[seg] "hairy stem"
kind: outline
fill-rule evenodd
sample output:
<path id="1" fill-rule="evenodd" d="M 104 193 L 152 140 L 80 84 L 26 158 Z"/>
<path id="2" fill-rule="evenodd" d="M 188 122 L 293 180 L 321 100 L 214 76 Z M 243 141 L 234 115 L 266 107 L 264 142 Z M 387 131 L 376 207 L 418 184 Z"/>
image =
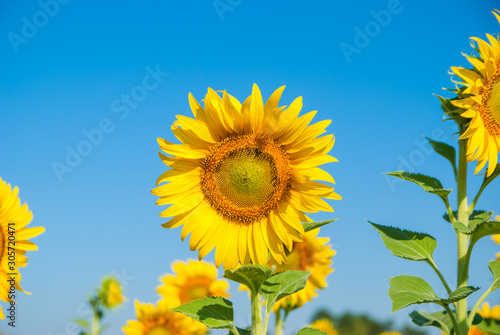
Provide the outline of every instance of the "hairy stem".
<path id="1" fill-rule="evenodd" d="M 251 305 L 252 327 L 252 335 L 263 335 L 262 331 L 261 316 L 261 310 L 260 295 L 257 293 L 253 293 L 252 291 L 251 296 Z"/>

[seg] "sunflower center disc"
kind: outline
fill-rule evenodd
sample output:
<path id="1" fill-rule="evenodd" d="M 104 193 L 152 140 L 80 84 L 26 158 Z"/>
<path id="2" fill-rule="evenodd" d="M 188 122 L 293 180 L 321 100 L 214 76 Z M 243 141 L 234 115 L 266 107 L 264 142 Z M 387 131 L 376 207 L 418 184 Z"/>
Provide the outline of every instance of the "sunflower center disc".
<path id="1" fill-rule="evenodd" d="M 479 110 L 483 123 L 489 134 L 495 136 L 500 135 L 500 70 L 498 70 L 491 78 L 487 83 L 483 92 L 482 103 Z"/>
<path id="2" fill-rule="evenodd" d="M 489 104 L 489 108 L 491 113 L 497 124 L 497 125 L 500 124 L 500 80 L 493 85 L 490 98 Z"/>
<path id="3" fill-rule="evenodd" d="M 208 295 L 208 290 L 206 287 L 201 285 L 197 285 L 189 289 L 189 301 L 202 298 Z"/>
<path id="4" fill-rule="evenodd" d="M 158 326 L 150 330 L 147 334 L 148 335 L 170 335 L 172 334 L 171 331 L 166 328 L 166 326 Z"/>
<path id="5" fill-rule="evenodd" d="M 273 194 L 276 184 L 275 168 L 271 158 L 266 154 L 255 148 L 246 148 L 231 152 L 227 155 L 225 160 L 221 163 L 219 169 L 215 173 L 215 179 L 222 194 L 230 201 L 240 207 L 262 206 Z"/>
<path id="6" fill-rule="evenodd" d="M 229 137 L 213 146 L 210 152 L 201 164 L 202 168 L 201 176 L 201 189 L 205 196 L 206 201 L 221 215 L 226 219 L 234 222 L 250 224 L 267 216 L 275 207 L 280 200 L 284 197 L 290 186 L 290 162 L 286 154 L 280 146 L 272 140 L 267 138 L 257 137 L 253 134 Z"/>

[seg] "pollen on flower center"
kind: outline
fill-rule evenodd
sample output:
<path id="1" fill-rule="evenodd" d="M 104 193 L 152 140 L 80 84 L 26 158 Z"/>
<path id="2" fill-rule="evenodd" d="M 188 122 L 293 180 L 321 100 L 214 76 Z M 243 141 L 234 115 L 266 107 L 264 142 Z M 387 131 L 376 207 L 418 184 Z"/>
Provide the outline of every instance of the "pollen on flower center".
<path id="1" fill-rule="evenodd" d="M 290 170 L 290 162 L 282 148 L 273 141 L 267 138 L 259 138 L 252 134 L 241 136 L 229 137 L 215 145 L 202 163 L 201 184 L 203 192 L 210 205 L 228 219 L 237 222 L 252 223 L 265 217 L 273 209 L 289 188 Z"/>
<path id="2" fill-rule="evenodd" d="M 497 70 L 485 86 L 484 92 L 483 93 L 482 104 L 479 109 L 481 117 L 486 128 L 491 135 L 500 135 L 500 70 Z"/>

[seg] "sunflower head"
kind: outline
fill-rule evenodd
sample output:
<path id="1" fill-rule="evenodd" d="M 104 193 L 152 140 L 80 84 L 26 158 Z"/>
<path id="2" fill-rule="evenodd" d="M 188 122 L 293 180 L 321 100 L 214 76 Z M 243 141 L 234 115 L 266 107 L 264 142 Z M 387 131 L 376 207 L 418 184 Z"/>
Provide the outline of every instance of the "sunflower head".
<path id="1" fill-rule="evenodd" d="M 45 231 L 45 227 L 26 227 L 32 219 L 32 213 L 28 209 L 27 203 L 22 205 L 18 195 L 19 190 L 16 186 L 14 189 L 0 178 L 0 299 L 9 303 L 8 293 L 10 290 L 10 284 L 6 281 L 13 276 L 6 273 L 17 273 L 14 277 L 16 290 L 23 291 L 20 285 L 21 277 L 19 273 L 19 268 L 27 266 L 26 250 L 37 250 L 38 248 L 30 239 L 41 234 Z M 9 251 L 12 252 L 14 248 L 15 254 L 15 264 L 8 260 Z M 0 318 L 5 319 L 1 308 L 0 309 Z M 15 244 L 8 242 L 15 240 Z"/>
<path id="2" fill-rule="evenodd" d="M 168 274 L 159 279 L 163 283 L 157 289 L 159 294 L 162 296 L 162 300 L 174 307 L 176 307 L 196 299 L 203 298 L 207 296 L 212 297 L 229 297 L 228 289 L 229 285 L 226 280 L 217 280 L 217 270 L 214 265 L 201 261 L 190 260 L 186 263 L 179 261 L 175 262 L 172 266 L 173 274 Z"/>
<path id="3" fill-rule="evenodd" d="M 319 229 L 315 229 L 302 235 L 303 242 L 294 242 L 293 250 L 287 255 L 287 263 L 279 264 L 271 259 L 269 263 L 270 266 L 276 265 L 276 272 L 291 270 L 295 270 L 312 271 L 306 282 L 305 288 L 280 300 L 274 307 L 275 312 L 281 307 L 287 309 L 291 309 L 300 307 L 315 296 L 317 296 L 316 290 L 323 289 L 327 286 L 326 277 L 334 270 L 330 267 L 332 263 L 331 258 L 337 253 L 327 245 L 329 239 L 325 237 L 317 237 Z"/>
<path id="4" fill-rule="evenodd" d="M 98 290 L 98 296 L 104 307 L 109 308 L 113 308 L 117 307 L 126 301 L 126 299 L 123 295 L 123 290 L 121 285 L 119 281 L 115 277 L 111 276 L 107 276 L 102 279 L 101 285 Z"/>
<path id="5" fill-rule="evenodd" d="M 486 34 L 488 42 L 476 37 L 471 37 L 473 45 L 478 52 L 477 56 L 466 56 L 468 61 L 472 64 L 472 69 L 460 67 L 451 67 L 452 72 L 463 81 L 458 83 L 464 86 L 461 90 L 461 98 L 451 101 L 454 105 L 464 110 L 460 115 L 468 121 L 466 129 L 461 135 L 460 139 L 468 139 L 467 148 L 467 161 L 477 160 L 476 174 L 489 162 L 486 175 L 491 175 L 497 166 L 498 156 L 500 149 L 500 41 L 491 35 Z M 500 11 L 496 10 L 492 12 L 500 23 Z"/>
<path id="6" fill-rule="evenodd" d="M 335 329 L 333 324 L 331 320 L 326 318 L 321 318 L 323 319 L 316 319 L 309 327 L 317 329 L 321 331 L 326 332 L 326 335 L 338 335 L 338 330 Z"/>
<path id="7" fill-rule="evenodd" d="M 127 325 L 123 329 L 125 335 L 201 335 L 207 333 L 207 329 L 203 324 L 188 317 L 181 313 L 175 312 L 170 310 L 168 305 L 161 301 L 155 306 L 151 304 L 141 303 L 136 300 L 135 305 L 137 320 L 129 320 Z"/>
<path id="8" fill-rule="evenodd" d="M 160 153 L 161 160 L 171 168 L 160 176 L 152 193 L 159 196 L 158 205 L 171 204 L 160 216 L 173 218 L 162 226 L 169 228 L 183 226 L 180 239 L 184 240 L 190 233 L 190 250 L 198 250 L 199 260 L 215 248 L 215 262 L 217 267 L 224 263 L 224 268 L 234 269 L 240 264 L 266 264 L 269 252 L 279 264 L 285 261 L 285 249 L 291 250 L 294 242 L 300 241 L 304 230 L 301 222 L 309 220 L 304 212 L 334 211 L 323 199 L 340 199 L 331 186 L 322 182 L 335 182 L 328 173 L 317 166 L 337 160 L 328 155 L 334 144 L 333 135 L 321 136 L 331 121 L 323 121 L 310 125 L 316 111 L 298 117 L 302 106 L 302 98 L 295 99 L 288 107 L 278 105 L 284 87 L 277 89 L 264 104 L 259 88 L 254 84 L 251 95 L 242 103 L 224 91 L 221 95 L 209 88 L 202 107 L 189 93 L 189 102 L 194 118 L 179 115 L 171 128 L 174 135 L 182 144 L 175 144 L 163 139 L 158 139 L 162 151 L 170 156 Z"/>

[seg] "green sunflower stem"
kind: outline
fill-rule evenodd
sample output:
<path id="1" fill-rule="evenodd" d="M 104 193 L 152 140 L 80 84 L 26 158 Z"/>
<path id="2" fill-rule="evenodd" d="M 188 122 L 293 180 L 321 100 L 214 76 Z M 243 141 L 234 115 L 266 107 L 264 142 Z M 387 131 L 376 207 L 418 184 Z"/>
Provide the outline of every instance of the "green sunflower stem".
<path id="1" fill-rule="evenodd" d="M 252 335 L 264 335 L 262 332 L 262 328 L 261 307 L 261 303 L 260 294 L 251 292 L 251 305 L 252 327 Z"/>
<path id="2" fill-rule="evenodd" d="M 269 319 L 271 312 L 267 312 L 267 310 L 266 310 L 264 318 L 263 329 L 263 331 L 262 331 L 264 335 L 267 334 L 268 325 Z"/>
<path id="3" fill-rule="evenodd" d="M 467 160 L 466 155 L 467 139 L 459 140 L 459 160 L 457 184 L 458 216 L 458 220 L 467 227 L 469 224 L 469 210 L 467 202 Z M 468 276 L 468 271 L 467 252 L 469 243 L 469 239 L 468 235 L 463 234 L 457 231 L 458 268 L 457 271 L 457 289 L 461 287 L 467 286 Z M 455 333 L 459 335 L 468 335 L 469 326 L 467 322 L 467 299 L 465 298 L 456 302 L 456 313 L 458 324 L 458 329 Z"/>
<path id="4" fill-rule="evenodd" d="M 281 315 L 282 309 L 280 308 L 275 313 L 276 318 L 276 322 L 275 335 L 283 335 L 284 325 L 285 323 L 286 313 L 285 311 L 285 315 L 282 319 Z"/>
<path id="5" fill-rule="evenodd" d="M 456 318 L 452 311 L 448 305 L 448 304 L 443 305 L 443 306 L 448 313 L 452 321 L 452 323 L 455 329 L 459 329 L 460 328 L 459 326 Z M 456 334 L 461 334 L 458 332 L 456 332 Z"/>
<path id="6" fill-rule="evenodd" d="M 93 316 L 90 328 L 90 335 L 99 335 L 100 333 L 99 318 L 97 314 L 93 314 L 95 315 Z"/>

